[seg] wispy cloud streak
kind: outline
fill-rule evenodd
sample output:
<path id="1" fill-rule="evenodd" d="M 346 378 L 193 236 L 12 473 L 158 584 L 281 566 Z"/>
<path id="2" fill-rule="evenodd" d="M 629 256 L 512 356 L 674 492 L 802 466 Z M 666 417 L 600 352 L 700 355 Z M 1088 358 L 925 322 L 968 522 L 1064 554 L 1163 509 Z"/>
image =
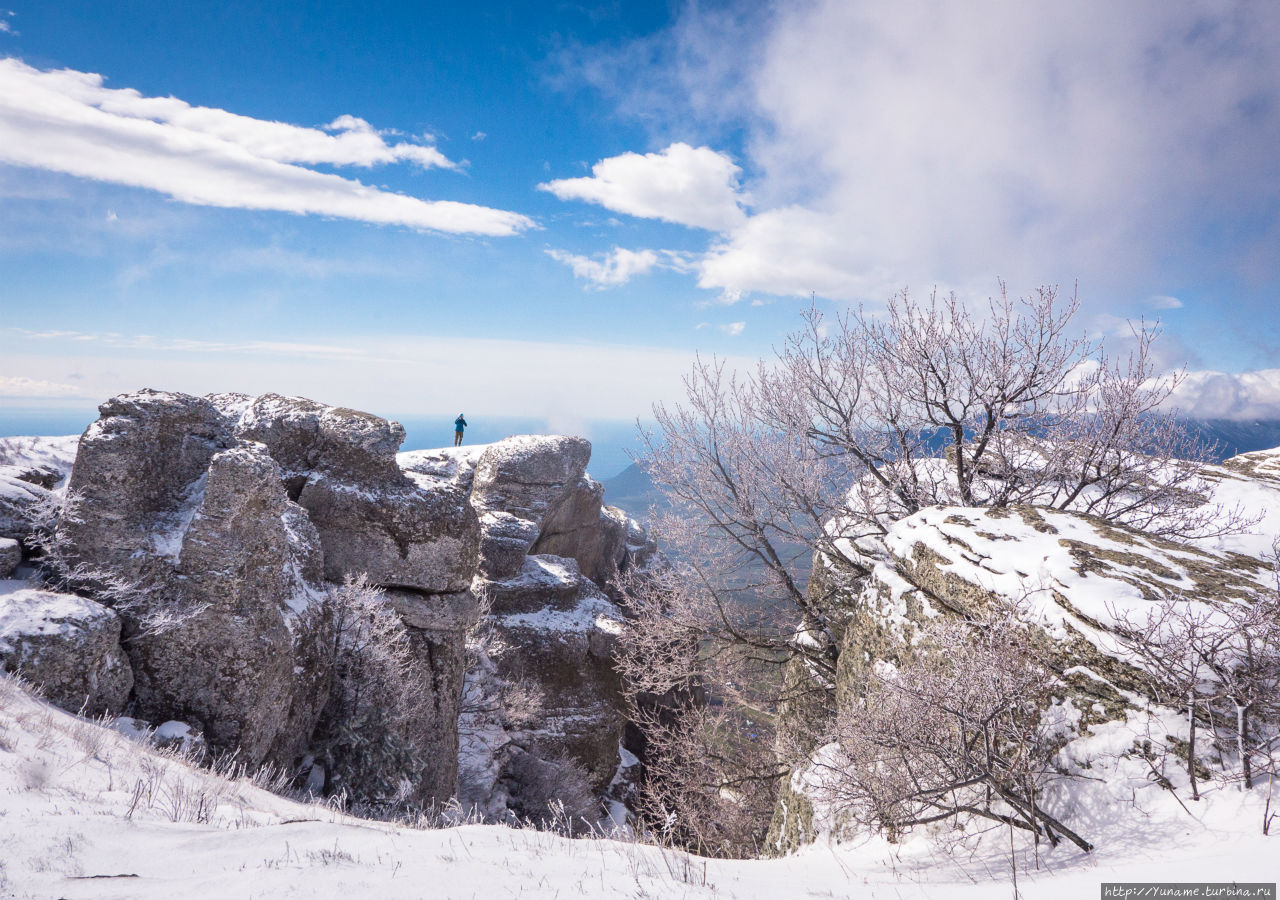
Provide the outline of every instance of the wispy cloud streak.
<path id="1" fill-rule="evenodd" d="M 352 179 L 311 169 L 300 164 L 363 166 L 408 162 L 424 168 L 457 168 L 435 146 L 406 142 L 390 144 L 364 120 L 344 115 L 321 130 L 252 118 L 213 108 L 195 107 L 175 98 L 145 97 L 135 90 L 106 88 L 100 75 L 69 70 L 39 71 L 14 58 L 0 59 L 0 162 L 158 191 L 180 201 L 198 205 L 313 214 L 454 233 L 505 236 L 534 226 L 531 220 L 517 213 L 468 203 L 427 200 L 370 187 Z"/>

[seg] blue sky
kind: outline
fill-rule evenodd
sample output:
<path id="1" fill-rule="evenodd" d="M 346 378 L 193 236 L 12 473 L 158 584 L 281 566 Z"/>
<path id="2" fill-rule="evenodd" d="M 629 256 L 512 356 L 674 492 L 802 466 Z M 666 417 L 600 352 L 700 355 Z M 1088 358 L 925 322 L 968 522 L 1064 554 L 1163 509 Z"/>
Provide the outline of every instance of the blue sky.
<path id="1" fill-rule="evenodd" d="M 1268 3 L 1075 2 L 692 4 L 86 3 L 17 1 L 0 25 L 0 405 L 88 405 L 132 387 L 296 393 L 394 415 L 450 412 L 573 420 L 644 416 L 650 401 L 673 398 L 695 351 L 746 361 L 769 352 L 813 295 L 823 308 L 879 304 L 898 288 L 954 290 L 980 301 L 1003 276 L 1015 291 L 1079 281 L 1083 328 L 1122 343 L 1126 318 L 1162 318 L 1164 364 L 1233 373 L 1280 366 L 1280 6 Z M 1212 396 L 1225 415 L 1244 409 L 1238 378 Z"/>

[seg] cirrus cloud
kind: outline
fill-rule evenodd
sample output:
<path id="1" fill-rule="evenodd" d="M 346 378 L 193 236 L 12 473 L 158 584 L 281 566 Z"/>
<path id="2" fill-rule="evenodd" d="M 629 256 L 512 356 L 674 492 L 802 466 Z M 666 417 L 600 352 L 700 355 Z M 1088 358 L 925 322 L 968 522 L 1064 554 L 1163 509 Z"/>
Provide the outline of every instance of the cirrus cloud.
<path id="1" fill-rule="evenodd" d="M 193 106 L 175 98 L 145 97 L 135 90 L 106 88 L 100 75 L 69 70 L 40 71 L 14 58 L 0 59 L 0 162 L 158 191 L 180 201 L 197 205 L 321 215 L 453 233 L 506 236 L 535 226 L 531 219 L 517 213 L 468 203 L 427 200 L 366 186 L 359 181 L 307 168 L 303 164 L 369 166 L 406 161 L 424 168 L 457 168 L 434 146 L 404 142 L 389 144 L 364 119 L 342 115 L 322 130 L 238 115 L 224 110 Z"/>

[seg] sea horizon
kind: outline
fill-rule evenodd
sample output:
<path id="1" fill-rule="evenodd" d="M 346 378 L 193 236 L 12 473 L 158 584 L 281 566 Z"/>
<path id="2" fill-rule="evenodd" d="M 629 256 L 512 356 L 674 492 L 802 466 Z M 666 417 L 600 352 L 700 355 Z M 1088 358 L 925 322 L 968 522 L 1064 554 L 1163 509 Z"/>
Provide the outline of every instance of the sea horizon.
<path id="1" fill-rule="evenodd" d="M 467 413 L 466 444 L 488 444 L 517 434 L 568 434 L 585 438 L 592 442 L 592 456 L 587 471 L 598 480 L 613 478 L 629 466 L 639 446 L 636 421 L 604 419 L 586 419 L 569 422 L 555 421 L 542 417 L 487 416 Z M 0 407 L 0 437 L 79 435 L 99 416 L 96 407 Z M 401 450 L 408 451 L 452 446 L 456 412 L 435 414 L 377 414 L 402 424 L 407 434 Z"/>

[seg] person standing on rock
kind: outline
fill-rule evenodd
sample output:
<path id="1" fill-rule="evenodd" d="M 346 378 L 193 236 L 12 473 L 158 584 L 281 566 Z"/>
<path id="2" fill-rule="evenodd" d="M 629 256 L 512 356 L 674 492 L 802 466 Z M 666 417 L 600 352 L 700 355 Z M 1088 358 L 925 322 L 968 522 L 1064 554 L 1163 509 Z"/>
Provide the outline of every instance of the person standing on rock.
<path id="1" fill-rule="evenodd" d="M 462 445 L 464 428 L 468 425 L 463 415 L 461 412 L 455 421 L 455 431 L 454 446 L 458 446 Z"/>

